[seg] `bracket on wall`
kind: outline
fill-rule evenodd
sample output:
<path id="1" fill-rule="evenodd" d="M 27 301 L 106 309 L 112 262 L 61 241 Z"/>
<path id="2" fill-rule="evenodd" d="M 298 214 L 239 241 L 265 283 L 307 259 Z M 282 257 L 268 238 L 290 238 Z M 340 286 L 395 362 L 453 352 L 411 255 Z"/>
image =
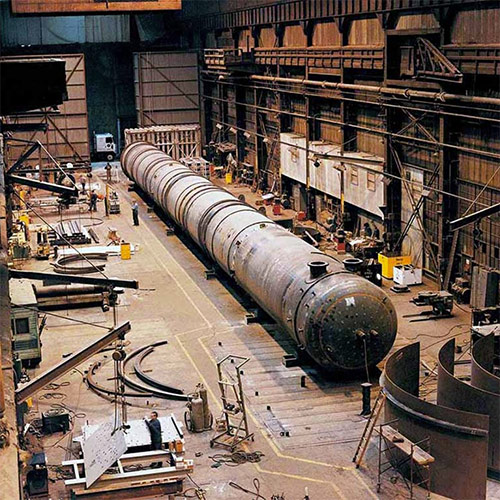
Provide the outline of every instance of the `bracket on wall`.
<path id="1" fill-rule="evenodd" d="M 463 83 L 463 75 L 455 65 L 429 40 L 419 36 L 416 41 L 416 52 L 415 56 L 416 64 L 416 78 L 422 80 L 428 80 L 446 82 Z"/>

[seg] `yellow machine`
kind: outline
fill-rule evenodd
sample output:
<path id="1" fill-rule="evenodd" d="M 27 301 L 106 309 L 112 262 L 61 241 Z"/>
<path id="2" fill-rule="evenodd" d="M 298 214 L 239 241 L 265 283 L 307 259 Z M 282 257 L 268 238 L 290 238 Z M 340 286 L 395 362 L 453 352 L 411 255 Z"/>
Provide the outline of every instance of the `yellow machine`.
<path id="1" fill-rule="evenodd" d="M 48 228 L 45 226 L 41 226 L 43 227 L 38 228 L 36 232 L 37 236 L 36 259 L 48 259 L 50 255 L 50 245 L 48 235 Z"/>
<path id="2" fill-rule="evenodd" d="M 411 265 L 411 256 L 389 256 L 379 253 L 378 256 L 378 262 L 382 264 L 382 276 L 387 279 L 393 279 L 393 272 L 394 266 L 405 265 Z"/>

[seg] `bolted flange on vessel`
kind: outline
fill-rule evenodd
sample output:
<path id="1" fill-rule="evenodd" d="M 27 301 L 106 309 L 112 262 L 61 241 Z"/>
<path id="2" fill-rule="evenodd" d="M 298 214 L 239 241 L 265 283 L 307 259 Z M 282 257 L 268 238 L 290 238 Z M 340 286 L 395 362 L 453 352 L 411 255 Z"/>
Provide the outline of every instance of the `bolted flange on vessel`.
<path id="1" fill-rule="evenodd" d="M 136 142 L 126 147 L 121 156 L 122 171 L 135 183 L 173 220 L 287 332 L 302 350 L 327 371 L 352 371 L 375 365 L 385 357 L 393 345 L 397 329 L 397 316 L 389 297 L 380 288 L 361 277 L 346 270 L 341 262 L 319 251 L 220 187 L 176 161 L 154 146 L 145 142 Z"/>

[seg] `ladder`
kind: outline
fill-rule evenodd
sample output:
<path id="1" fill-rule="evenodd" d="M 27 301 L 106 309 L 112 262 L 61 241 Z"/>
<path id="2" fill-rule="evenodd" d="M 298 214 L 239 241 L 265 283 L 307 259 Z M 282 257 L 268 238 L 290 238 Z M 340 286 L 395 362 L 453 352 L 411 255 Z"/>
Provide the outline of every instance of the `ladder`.
<path id="1" fill-rule="evenodd" d="M 225 422 L 225 424 L 223 432 L 213 437 L 210 442 L 210 448 L 216 444 L 228 448 L 232 453 L 241 442 L 248 440 L 253 440 L 253 433 L 250 434 L 244 398 L 241 376 L 242 372 L 241 368 L 251 359 L 235 355 L 229 355 L 217 362 L 218 377 L 218 381 L 223 408 L 222 413 L 222 418 Z M 233 377 L 225 375 L 224 370 L 228 362 L 234 366 L 236 373 L 236 382 Z"/>
<path id="2" fill-rule="evenodd" d="M 359 468 L 369 444 L 374 429 L 379 418 L 380 414 L 385 402 L 386 396 L 385 392 L 381 389 L 375 401 L 373 408 L 367 421 L 356 451 L 353 460 L 356 465 L 356 468 Z"/>

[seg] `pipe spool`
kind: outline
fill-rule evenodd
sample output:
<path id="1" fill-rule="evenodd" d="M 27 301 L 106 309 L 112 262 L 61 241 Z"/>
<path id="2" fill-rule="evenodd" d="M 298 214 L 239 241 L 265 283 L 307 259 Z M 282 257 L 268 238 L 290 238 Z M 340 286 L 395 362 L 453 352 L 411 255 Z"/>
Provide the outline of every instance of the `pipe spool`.
<path id="1" fill-rule="evenodd" d="M 326 371 L 355 370 L 375 365 L 385 357 L 394 343 L 397 329 L 397 317 L 394 307 L 385 292 L 363 278 L 345 270 L 343 264 L 333 257 L 323 253 L 278 225 L 225 190 L 176 161 L 157 148 L 145 142 L 137 142 L 127 146 L 121 156 L 122 169 L 126 175 L 154 200 L 157 205 L 191 236 L 194 241 L 266 311 L 270 314 L 298 345 L 299 349 L 304 350 Z"/>

